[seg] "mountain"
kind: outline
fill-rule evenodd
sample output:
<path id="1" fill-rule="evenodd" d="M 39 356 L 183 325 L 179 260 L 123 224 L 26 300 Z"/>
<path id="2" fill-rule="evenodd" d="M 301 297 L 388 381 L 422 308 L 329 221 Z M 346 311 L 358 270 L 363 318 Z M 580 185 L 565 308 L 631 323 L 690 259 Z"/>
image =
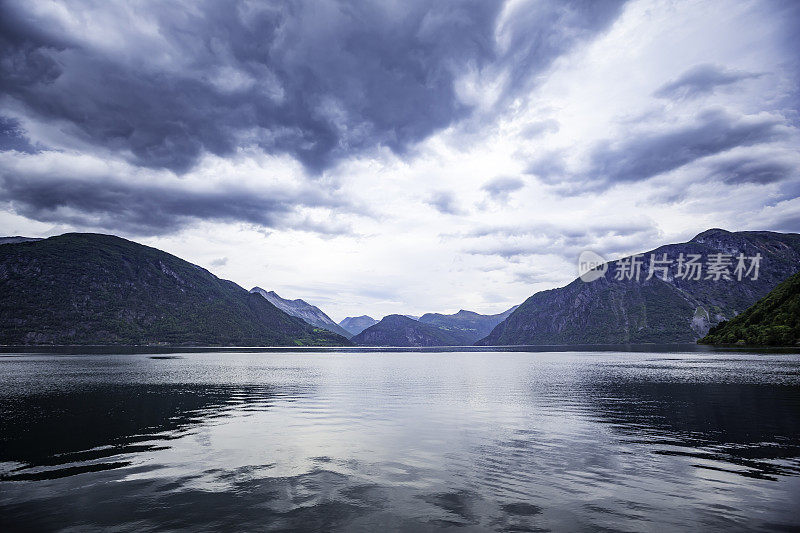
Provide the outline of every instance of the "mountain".
<path id="1" fill-rule="evenodd" d="M 35 241 L 42 240 L 41 238 L 34 238 L 19 236 L 9 236 L 5 237 L 0 237 L 0 245 L 5 244 L 13 244 L 25 242 L 31 242 Z"/>
<path id="2" fill-rule="evenodd" d="M 347 317 L 338 324 L 353 335 L 357 335 L 367 328 L 379 322 L 366 314 L 358 317 Z"/>
<path id="3" fill-rule="evenodd" d="M 463 345 L 471 345 L 485 337 L 501 322 L 515 310 L 518 305 L 502 313 L 493 315 L 484 315 L 465 310 L 461 310 L 454 314 L 449 315 L 434 313 L 426 313 L 419 318 L 420 322 L 429 324 L 446 330 L 459 339 L 459 343 Z"/>
<path id="4" fill-rule="evenodd" d="M 345 329 L 352 328 L 356 335 L 352 339 L 355 344 L 378 346 L 458 346 L 471 345 L 491 332 L 493 328 L 508 316 L 516 307 L 503 313 L 492 315 L 482 315 L 471 311 L 461 310 L 457 313 L 449 315 L 434 313 L 428 313 L 420 317 L 405 315 L 389 315 L 379 322 L 367 316 L 347 318 L 340 323 Z"/>
<path id="5" fill-rule="evenodd" d="M 486 337 L 477 343 L 481 345 L 663 343 L 693 342 L 707 333 L 710 326 L 741 313 L 800 268 L 800 235 L 750 231 L 732 233 L 718 228 L 701 233 L 686 243 L 666 245 L 644 254 L 639 258 L 643 275 L 638 279 L 616 279 L 618 273 L 629 273 L 634 261 L 631 257 L 607 263 L 608 271 L 594 281 L 585 282 L 579 278 L 565 287 L 539 292 L 529 298 Z M 680 253 L 688 260 L 690 254 L 700 255 L 704 269 L 699 280 L 680 276 L 678 260 Z M 757 279 L 746 275 L 739 281 L 734 274 L 740 252 L 747 258 L 761 256 Z M 732 279 L 707 279 L 708 273 L 713 273 L 715 258 L 732 261 L 729 269 Z M 651 254 L 655 254 L 654 268 L 664 267 L 664 271 L 655 270 L 655 275 L 649 280 L 645 279 L 651 262 Z M 664 253 L 674 261 L 671 265 L 659 265 Z M 746 261 L 745 266 L 750 267 L 753 261 Z M 683 273 L 688 268 L 684 262 Z"/>
<path id="6" fill-rule="evenodd" d="M 365 346 L 389 346 L 408 347 L 415 346 L 419 347 L 432 346 L 457 346 L 462 345 L 458 337 L 445 330 L 432 325 L 419 322 L 402 315 L 388 315 L 376 324 L 369 327 L 351 339 L 354 344 Z"/>
<path id="7" fill-rule="evenodd" d="M 712 328 L 707 336 L 698 341 L 703 344 L 734 344 L 787 346 L 800 344 L 800 271 L 780 284 L 767 295 L 741 314 Z"/>
<path id="8" fill-rule="evenodd" d="M 340 336 L 312 326 L 279 310 L 259 295 L 251 294 L 232 282 L 220 279 L 204 269 L 162 251 L 110 235 L 70 233 L 42 240 L 0 245 L 0 344 L 173 344 L 196 345 L 348 345 L 348 341 Z"/>
<path id="9" fill-rule="evenodd" d="M 254 287 L 249 291 L 262 296 L 279 309 L 292 316 L 297 317 L 314 326 L 319 327 L 340 335 L 348 339 L 354 335 L 341 327 L 332 320 L 322 311 L 317 307 L 308 303 L 301 299 L 289 300 L 282 298 L 273 291 L 266 291 L 258 287 Z"/>

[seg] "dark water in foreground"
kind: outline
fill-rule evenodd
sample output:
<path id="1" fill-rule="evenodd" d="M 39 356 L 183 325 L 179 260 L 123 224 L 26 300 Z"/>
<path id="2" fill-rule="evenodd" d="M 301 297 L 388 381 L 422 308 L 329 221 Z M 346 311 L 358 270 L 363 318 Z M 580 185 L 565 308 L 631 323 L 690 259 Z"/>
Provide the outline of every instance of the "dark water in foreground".
<path id="1" fill-rule="evenodd" d="M 204 530 L 499 530 L 512 531 L 581 530 L 793 530 L 800 526 L 800 354 L 700 353 L 219 353 L 150 355 L 0 355 L 0 531 L 70 529 L 77 531 L 169 529 Z"/>

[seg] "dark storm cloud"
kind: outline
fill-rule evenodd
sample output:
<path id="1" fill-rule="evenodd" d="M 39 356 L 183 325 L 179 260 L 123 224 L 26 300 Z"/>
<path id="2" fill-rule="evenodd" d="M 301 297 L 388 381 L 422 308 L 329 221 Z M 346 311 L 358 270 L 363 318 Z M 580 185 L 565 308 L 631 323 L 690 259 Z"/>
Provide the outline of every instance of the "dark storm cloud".
<path id="1" fill-rule="evenodd" d="M 442 214 L 457 215 L 464 214 L 463 210 L 459 205 L 453 192 L 449 191 L 436 191 L 430 195 L 429 199 L 425 203 L 433 207 Z"/>
<path id="2" fill-rule="evenodd" d="M 744 147 L 784 139 L 787 134 L 782 121 L 771 116 L 737 117 L 720 110 L 709 110 L 699 114 L 694 123 L 660 131 L 631 135 L 619 142 L 603 141 L 594 146 L 589 155 L 588 168 L 580 172 L 569 173 L 564 162 L 565 154 L 556 152 L 546 155 L 528 165 L 527 173 L 537 176 L 543 181 L 560 187 L 567 193 L 592 192 L 618 184 L 642 181 L 672 171 L 706 157 L 716 155 L 738 147 Z M 742 180 L 748 179 L 744 169 L 742 174 L 731 178 Z M 766 173 L 761 178 L 765 178 L 770 175 Z"/>
<path id="3" fill-rule="evenodd" d="M 771 161 L 758 158 L 743 157 L 731 160 L 718 162 L 713 165 L 712 174 L 725 183 L 734 184 L 750 183 L 755 184 L 767 184 L 782 181 L 789 177 L 798 170 L 791 165 L 778 161 Z"/>
<path id="4" fill-rule="evenodd" d="M 486 191 L 491 198 L 496 201 L 507 201 L 511 193 L 520 189 L 524 186 L 524 181 L 518 178 L 510 177 L 501 177 L 491 180 L 482 187 L 482 190 Z"/>
<path id="5" fill-rule="evenodd" d="M 695 97 L 713 93 L 717 87 L 731 85 L 746 79 L 759 77 L 760 74 L 728 70 L 712 64 L 702 64 L 691 68 L 675 80 L 664 85 L 653 94 L 657 97 L 675 100 Z"/>
<path id="6" fill-rule="evenodd" d="M 564 0 L 520 2 L 509 12 L 502 29 L 508 33 L 504 36 L 506 51 L 503 55 L 503 62 L 510 65 L 508 89 L 513 96 L 529 87 L 533 74 L 540 72 L 555 59 L 572 47 L 593 37 L 599 32 L 605 30 L 620 15 L 625 0 L 581 0 L 565 1 Z"/>
<path id="7" fill-rule="evenodd" d="M 398 151 L 465 114 L 467 109 L 456 101 L 452 88 L 455 71 L 468 61 L 480 65 L 492 59 L 492 31 L 499 4 L 484 0 L 471 2 L 405 3 L 394 6 L 368 2 L 348 4 L 326 1 L 257 3 L 208 1 L 180 6 L 149 5 L 140 15 L 156 22 L 170 57 L 166 66 L 138 57 L 134 38 L 129 51 L 102 51 L 36 20 L 20 6 L 8 1 L 3 9 L 0 87 L 41 119 L 66 121 L 75 136 L 113 150 L 129 149 L 138 165 L 187 171 L 203 151 L 225 156 L 238 147 L 243 133 L 256 130 L 254 142 L 270 152 L 289 153 L 313 170 L 321 170 L 343 155 L 381 143 Z M 101 5 L 73 4 L 69 8 L 91 19 L 90 9 L 125 16 L 127 11 Z"/>
<path id="8" fill-rule="evenodd" d="M 589 178 L 610 184 L 640 181 L 681 167 L 699 159 L 741 146 L 749 146 L 782 138 L 781 121 L 771 117 L 759 117 L 748 121 L 717 110 L 702 112 L 694 124 L 648 135 L 637 135 L 617 145 L 606 143 L 597 146 L 591 155 L 590 167 L 586 174 Z"/>
<path id="9" fill-rule="evenodd" d="M 7 151 L 12 150 L 24 153 L 35 153 L 37 150 L 30 142 L 21 127 L 18 120 L 0 115 L 0 151 Z"/>
<path id="10" fill-rule="evenodd" d="M 134 180 L 124 181 L 109 179 L 74 179 L 59 175 L 33 177 L 23 177 L 7 172 L 0 175 L 0 200 L 18 214 L 40 221 L 71 224 L 83 228 L 102 228 L 131 235 L 159 235 L 176 231 L 198 220 L 235 221 L 282 229 L 295 213 L 297 207 L 322 207 L 332 209 L 349 209 L 345 202 L 313 190 L 305 190 L 295 193 L 276 191 L 265 193 L 227 187 L 223 190 L 191 191 L 177 185 L 137 184 Z M 318 231 L 308 221 L 301 219 L 293 227 L 310 231 Z"/>
<path id="11" fill-rule="evenodd" d="M 136 23 L 108 28 L 123 49 L 99 46 L 92 38 L 104 28 L 86 27 L 86 36 L 59 30 L 59 25 L 32 13 L 26 3 L 5 1 L 0 26 L 0 88 L 39 120 L 60 121 L 68 135 L 118 153 L 128 153 L 136 165 L 188 171 L 204 151 L 225 156 L 244 144 L 255 144 L 271 153 L 288 153 L 313 171 L 321 171 L 342 158 L 381 144 L 401 154 L 407 146 L 465 116 L 471 110 L 455 97 L 454 81 L 467 67 L 481 69 L 488 65 L 513 67 L 509 90 L 514 90 L 576 44 L 606 27 L 619 12 L 620 2 L 539 2 L 522 7 L 506 25 L 508 44 L 500 53 L 493 38 L 501 4 L 490 0 L 391 3 L 322 1 L 257 3 L 204 1 L 182 5 L 153 3 L 122 10 L 117 3 L 72 3 L 68 8 L 85 19 L 142 17 L 160 40 L 135 32 Z"/>

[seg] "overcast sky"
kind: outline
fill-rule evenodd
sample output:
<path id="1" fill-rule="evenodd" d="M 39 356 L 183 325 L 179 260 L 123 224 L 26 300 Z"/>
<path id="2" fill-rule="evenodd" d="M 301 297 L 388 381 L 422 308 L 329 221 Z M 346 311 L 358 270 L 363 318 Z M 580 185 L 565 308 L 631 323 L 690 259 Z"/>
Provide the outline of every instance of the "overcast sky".
<path id="1" fill-rule="evenodd" d="M 74 230 L 113 233 L 168 251 L 248 288 L 255 285 L 317 304 L 337 321 L 348 315 L 458 311 L 501 312 L 536 292 L 572 281 L 579 252 L 589 248 L 609 258 L 687 239 L 706 229 L 800 231 L 800 2 L 758 1 L 418 1 L 164 2 L 0 0 L 0 235 L 50 236 Z"/>

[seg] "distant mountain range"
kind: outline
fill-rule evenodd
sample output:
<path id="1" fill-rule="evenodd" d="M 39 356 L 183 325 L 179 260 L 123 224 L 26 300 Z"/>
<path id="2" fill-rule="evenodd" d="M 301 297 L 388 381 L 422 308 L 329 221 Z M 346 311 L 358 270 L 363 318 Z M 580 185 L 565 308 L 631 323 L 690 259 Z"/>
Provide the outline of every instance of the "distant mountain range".
<path id="1" fill-rule="evenodd" d="M 458 339 L 460 345 L 471 345 L 488 335 L 492 330 L 515 310 L 519 306 L 515 306 L 503 313 L 492 315 L 484 315 L 465 310 L 461 310 L 454 314 L 448 315 L 436 313 L 428 313 L 419 317 L 419 322 L 429 324 L 445 330 Z"/>
<path id="2" fill-rule="evenodd" d="M 297 317 L 314 326 L 322 328 L 350 339 L 353 335 L 345 329 L 338 325 L 316 306 L 312 305 L 301 299 L 289 300 L 282 298 L 273 291 L 266 291 L 259 287 L 255 287 L 250 290 L 250 293 L 258 294 L 262 296 L 275 306 L 291 316 Z"/>
<path id="3" fill-rule="evenodd" d="M 800 271 L 780 284 L 768 294 L 743 313 L 712 328 L 708 335 L 699 341 L 704 344 L 735 344 L 754 345 L 795 346 L 800 344 Z"/>
<path id="4" fill-rule="evenodd" d="M 615 344 L 622 343 L 666 343 L 693 342 L 706 334 L 711 326 L 740 314 L 800 268 L 800 235 L 768 232 L 729 232 L 717 228 L 701 233 L 686 243 L 665 245 L 640 256 L 642 274 L 640 279 L 616 279 L 618 272 L 626 273 L 634 262 L 631 258 L 609 262 L 607 274 L 589 283 L 577 279 L 565 287 L 539 292 L 530 297 L 477 344 L 484 345 Z M 682 253 L 685 259 L 691 254 L 699 255 L 705 264 L 719 254 L 732 261 L 729 271 L 732 275 L 740 253 L 747 257 L 761 256 L 757 279 L 745 275 L 741 281 L 734 279 L 707 279 L 705 270 L 700 279 L 686 279 L 679 274 L 677 260 Z M 659 263 L 666 253 L 674 262 L 648 280 L 651 254 L 655 255 L 654 267 L 664 266 Z"/>
<path id="5" fill-rule="evenodd" d="M 339 325 L 353 335 L 357 335 L 367 328 L 379 322 L 366 314 L 358 317 L 347 317 L 340 322 Z"/>
<path id="6" fill-rule="evenodd" d="M 512 308 L 503 313 L 494 315 L 482 315 L 474 312 L 463 310 L 451 315 L 428 313 L 416 319 L 407 315 L 390 315 L 356 335 L 352 340 L 356 345 L 375 346 L 401 346 L 406 347 L 421 346 L 460 346 L 471 345 L 486 335 L 516 308 Z"/>
<path id="7" fill-rule="evenodd" d="M 351 339 L 354 344 L 362 346 L 387 346 L 410 347 L 448 346 L 457 346 L 463 344 L 457 336 L 444 329 L 409 318 L 403 315 L 388 315 L 376 324 L 369 327 Z"/>
<path id="8" fill-rule="evenodd" d="M 0 344 L 158 344 L 251 346 L 260 345 L 349 345 L 344 337 L 313 326 L 280 310 L 260 295 L 250 293 L 232 282 L 218 278 L 206 270 L 162 251 L 110 235 L 72 233 L 41 240 L 11 243 L 0 247 Z"/>
<path id="9" fill-rule="evenodd" d="M 800 235 L 768 232 L 731 232 L 715 229 L 701 233 L 686 243 L 664 245 L 652 251 L 606 263 L 593 281 L 576 280 L 564 287 L 536 293 L 519 306 L 497 315 L 483 315 L 465 310 L 449 315 L 430 312 L 418 318 L 391 314 L 378 322 L 368 316 L 348 317 L 338 325 L 317 307 L 302 300 L 287 300 L 257 287 L 248 292 L 231 281 L 221 280 L 204 269 L 162 251 L 109 235 L 72 233 L 46 239 L 1 237 L 0 247 L 0 344 L 163 344 L 196 345 L 347 345 L 351 343 L 367 346 L 425 346 L 664 343 L 693 342 L 702 337 L 709 343 L 781 344 L 798 342 L 798 276 L 779 284 L 800 270 Z M 700 276 L 687 275 L 687 259 L 706 269 Z M 640 270 L 636 280 L 630 271 L 634 265 Z M 754 274 L 754 258 L 761 259 Z"/>

